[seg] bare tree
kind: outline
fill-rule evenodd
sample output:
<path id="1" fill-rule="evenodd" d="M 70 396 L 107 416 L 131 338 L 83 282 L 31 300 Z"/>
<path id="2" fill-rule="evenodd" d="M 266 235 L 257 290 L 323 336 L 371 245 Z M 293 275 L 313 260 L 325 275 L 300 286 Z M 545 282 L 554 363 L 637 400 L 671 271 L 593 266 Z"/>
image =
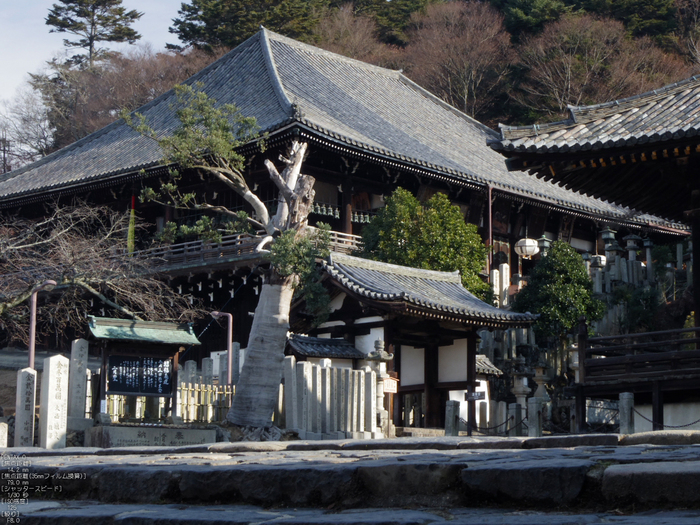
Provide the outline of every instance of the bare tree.
<path id="1" fill-rule="evenodd" d="M 450 2 L 428 5 L 425 14 L 414 15 L 409 33 L 410 42 L 406 49 L 407 74 L 411 78 L 455 107 L 480 120 L 488 116 L 489 111 L 498 100 L 503 98 L 507 74 L 513 59 L 509 35 L 504 28 L 502 15 L 485 2 Z"/>
<path id="2" fill-rule="evenodd" d="M 554 118 L 561 118 L 570 104 L 575 106 L 602 102 L 626 97 L 685 78 L 689 75 L 689 69 L 679 58 L 662 52 L 648 38 L 630 39 L 622 23 L 611 19 L 603 19 L 587 15 L 570 15 L 546 26 L 540 35 L 528 39 L 520 49 L 520 64 L 525 70 L 524 78 L 514 96 L 516 100 L 528 108 Z"/>
<path id="3" fill-rule="evenodd" d="M 48 123 L 46 142 L 51 146 L 40 150 L 19 140 L 17 144 L 43 155 L 66 146 L 118 119 L 121 110 L 133 110 L 147 103 L 191 76 L 222 55 L 224 50 L 215 50 L 212 54 L 192 49 L 182 53 L 156 53 L 148 46 L 134 48 L 123 54 L 111 54 L 88 70 L 75 67 L 57 58 L 48 63 L 46 72 L 31 75 L 30 85 L 42 102 L 34 106 L 34 112 L 28 112 L 19 99 L 12 104 L 17 110 L 11 119 L 15 128 L 22 131 L 27 127 L 26 121 Z M 24 135 L 31 134 L 29 129 Z"/>
<path id="4" fill-rule="evenodd" d="M 194 170 L 204 177 L 218 181 L 241 195 L 253 210 L 253 215 L 242 217 L 262 231 L 256 250 L 271 263 L 265 275 L 248 341 L 248 351 L 232 407 L 226 418 L 237 425 L 260 427 L 269 425 L 278 397 L 292 298 L 298 283 L 304 281 L 316 271 L 315 257 L 319 254 L 307 232 L 307 221 L 314 199 L 314 178 L 300 172 L 308 144 L 294 141 L 286 157 L 279 157 L 285 168 L 280 173 L 270 160 L 264 161 L 271 179 L 277 187 L 279 195 L 276 212 L 272 214 L 261 199 L 250 188 L 243 174 L 244 158 L 236 151 L 236 147 L 253 139 L 254 119 L 243 117 L 234 105 L 218 105 L 204 93 L 189 86 L 176 86 L 177 104 L 174 109 L 181 125 L 171 136 L 160 138 L 140 114 L 134 119 L 123 113 L 126 121 L 145 136 L 157 141 L 165 154 L 164 161 L 175 168 Z M 231 211 L 195 201 L 195 195 L 178 193 L 178 171 L 174 179 L 155 190 L 147 190 L 142 196 L 147 199 L 156 199 L 177 206 L 187 206 L 234 215 Z M 327 245 L 328 238 L 319 240 Z"/>
<path id="5" fill-rule="evenodd" d="M 676 0 L 676 19 L 681 47 L 681 51 L 687 53 L 690 58 L 696 63 L 700 63 L 700 0 Z"/>
<path id="6" fill-rule="evenodd" d="M 156 320 L 191 320 L 204 312 L 190 305 L 189 298 L 177 294 L 154 273 L 151 259 L 132 256 L 127 250 L 126 243 L 130 226 L 128 216 L 106 208 L 79 203 L 70 207 L 55 206 L 42 218 L 33 220 L 12 216 L 0 216 L 0 326 L 7 341 L 28 341 L 27 300 L 39 284 L 49 279 L 56 281 L 57 285 L 46 304 L 39 312 L 39 333 L 45 336 L 62 332 L 69 327 L 79 330 L 85 326 L 85 316 L 90 313 L 126 318 Z"/>
<path id="7" fill-rule="evenodd" d="M 379 32 L 376 22 L 369 16 L 355 13 L 353 4 L 349 3 L 335 9 L 329 10 L 314 29 L 313 34 L 318 46 L 329 51 L 372 64 L 384 67 L 390 67 L 394 66 L 398 57 L 398 49 L 381 42 L 379 38 Z"/>

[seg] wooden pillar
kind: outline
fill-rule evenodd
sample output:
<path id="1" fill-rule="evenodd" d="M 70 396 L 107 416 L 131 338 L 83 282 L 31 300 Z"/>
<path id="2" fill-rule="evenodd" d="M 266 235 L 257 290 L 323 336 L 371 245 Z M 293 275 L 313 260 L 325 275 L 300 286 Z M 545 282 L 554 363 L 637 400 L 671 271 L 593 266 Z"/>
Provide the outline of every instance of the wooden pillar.
<path id="1" fill-rule="evenodd" d="M 100 394 L 99 398 L 100 406 L 99 411 L 102 412 L 102 402 L 106 401 L 107 378 L 109 373 L 108 368 L 108 357 L 106 349 L 103 346 L 102 351 L 102 364 L 100 382 Z"/>
<path id="2" fill-rule="evenodd" d="M 691 199 L 693 212 L 691 225 L 692 229 L 692 260 L 693 266 L 692 271 L 693 291 L 693 295 L 695 306 L 694 310 L 695 314 L 694 319 L 695 323 L 695 327 L 700 327 L 700 214 L 696 212 L 700 207 L 700 190 L 693 190 Z M 694 268 L 695 264 L 698 264 L 698 269 Z M 696 343 L 696 348 L 700 347 Z"/>
<path id="3" fill-rule="evenodd" d="M 493 231 L 492 208 L 492 187 L 488 185 L 487 194 L 487 209 L 486 226 L 487 240 L 486 244 L 487 250 L 487 267 L 486 272 L 490 279 L 490 273 L 493 266 Z"/>
<path id="4" fill-rule="evenodd" d="M 343 233 L 349 234 L 353 234 L 352 219 L 352 185 L 346 180 L 342 185 L 343 190 L 342 195 L 342 223 Z"/>
<path id="5" fill-rule="evenodd" d="M 425 421 L 425 426 L 429 428 L 436 428 L 440 427 L 441 412 L 440 401 L 439 393 L 436 388 L 438 381 L 438 349 L 437 345 L 428 345 L 424 351 L 424 391 L 426 404 Z"/>
<path id="6" fill-rule="evenodd" d="M 588 329 L 585 316 L 581 316 L 579 320 L 578 339 L 579 381 L 576 390 L 575 411 L 577 431 L 582 434 L 585 430 L 586 420 L 586 401 L 583 388 L 586 379 L 585 368 L 586 352 L 588 345 Z"/>
<path id="7" fill-rule="evenodd" d="M 473 396 L 476 390 L 476 379 L 477 373 L 476 366 L 477 344 L 477 332 L 473 330 L 467 334 L 467 379 L 468 399 L 467 403 L 468 413 L 468 424 L 467 428 L 469 437 L 476 426 L 476 402 Z"/>
<path id="8" fill-rule="evenodd" d="M 663 392 L 659 381 L 654 381 L 652 387 L 652 430 L 664 430 L 663 396 Z"/>

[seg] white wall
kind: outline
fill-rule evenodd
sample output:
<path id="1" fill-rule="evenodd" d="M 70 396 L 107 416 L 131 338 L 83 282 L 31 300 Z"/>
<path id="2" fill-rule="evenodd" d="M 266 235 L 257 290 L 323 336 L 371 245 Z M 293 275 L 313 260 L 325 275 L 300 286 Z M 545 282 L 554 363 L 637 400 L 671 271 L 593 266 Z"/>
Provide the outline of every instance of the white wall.
<path id="1" fill-rule="evenodd" d="M 477 425 L 480 427 L 485 427 L 488 425 L 488 421 L 480 421 L 479 404 L 483 402 L 487 403 L 487 419 L 489 412 L 489 403 L 491 402 L 489 394 L 489 382 L 483 376 L 479 378 L 479 386 L 476 387 L 476 392 L 485 392 L 485 399 L 482 401 L 476 401 L 476 411 Z M 449 391 L 449 400 L 455 400 L 460 402 L 460 417 L 467 422 L 468 418 L 468 404 L 465 400 L 466 390 L 456 390 L 454 391 Z"/>
<path id="2" fill-rule="evenodd" d="M 467 339 L 459 339 L 449 346 L 439 347 L 438 352 L 438 382 L 442 383 L 446 382 L 467 381 Z"/>
<path id="3" fill-rule="evenodd" d="M 421 348 L 416 348 L 406 345 L 401 345 L 400 386 L 406 386 L 415 385 L 424 383 L 424 354 L 425 350 Z"/>
<path id="4" fill-rule="evenodd" d="M 337 368 L 346 368 L 353 369 L 353 359 L 347 359 L 333 358 L 331 364 L 332 367 Z M 320 366 L 320 362 L 321 358 L 308 357 L 307 360 L 313 364 Z"/>
<path id="5" fill-rule="evenodd" d="M 670 403 L 664 404 L 664 425 L 669 425 L 676 426 L 685 425 L 700 419 L 700 403 Z M 635 432 L 640 432 L 653 431 L 652 423 L 633 413 Z M 652 419 L 652 405 L 635 405 L 635 409 L 642 415 L 650 420 Z M 693 425 L 683 428 L 683 430 L 700 430 L 700 422 Z"/>
<path id="6" fill-rule="evenodd" d="M 384 340 L 384 327 L 376 327 L 370 329 L 370 334 L 366 335 L 359 335 L 355 337 L 355 347 L 360 351 L 366 355 L 375 350 L 375 341 L 379 339 Z M 371 316 L 373 317 L 360 318 L 355 321 L 355 325 L 359 325 L 363 324 L 383 321 L 383 318 L 379 316 Z"/>

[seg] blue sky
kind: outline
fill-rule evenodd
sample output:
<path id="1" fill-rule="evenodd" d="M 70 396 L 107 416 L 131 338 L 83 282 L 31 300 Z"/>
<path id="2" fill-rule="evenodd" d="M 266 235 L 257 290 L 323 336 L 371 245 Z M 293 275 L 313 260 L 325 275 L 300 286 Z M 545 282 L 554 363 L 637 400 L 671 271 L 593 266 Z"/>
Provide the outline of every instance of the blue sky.
<path id="1" fill-rule="evenodd" d="M 63 52 L 63 39 L 72 35 L 56 33 L 49 33 L 50 27 L 45 24 L 45 19 L 51 7 L 56 0 L 0 0 L 0 47 L 3 51 L 0 55 L 0 99 L 10 99 L 15 95 L 16 91 L 28 78 L 28 73 L 41 71 L 46 61 Z M 179 43 L 176 36 L 167 32 L 181 5 L 182 0 L 123 0 L 123 4 L 128 10 L 135 9 L 145 14 L 133 27 L 143 36 L 139 42 L 150 43 L 155 51 L 164 49 L 166 43 Z M 126 45 L 116 45 L 113 49 L 121 49 Z"/>

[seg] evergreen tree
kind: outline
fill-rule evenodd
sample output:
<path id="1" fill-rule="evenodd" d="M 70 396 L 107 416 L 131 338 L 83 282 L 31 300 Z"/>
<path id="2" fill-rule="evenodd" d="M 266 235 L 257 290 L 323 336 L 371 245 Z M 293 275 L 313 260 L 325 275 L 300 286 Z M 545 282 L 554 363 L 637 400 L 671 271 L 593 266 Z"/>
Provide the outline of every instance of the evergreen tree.
<path id="1" fill-rule="evenodd" d="M 451 204 L 447 196 L 437 193 L 423 205 L 407 190 L 398 187 L 377 215 L 363 230 L 363 256 L 375 260 L 418 268 L 442 271 L 460 271 L 463 285 L 470 291 L 481 298 L 486 298 L 490 287 L 478 276 L 485 266 L 486 250 L 474 224 L 466 224 L 459 208 Z"/>
<path id="2" fill-rule="evenodd" d="M 133 43 L 142 36 L 129 26 L 139 19 L 144 14 L 134 10 L 128 11 L 121 5 L 123 0 L 59 0 L 60 4 L 53 4 L 45 23 L 53 28 L 49 32 L 69 33 L 77 36 L 79 40 L 72 40 L 64 39 L 64 45 L 69 48 L 84 48 L 88 55 L 75 55 L 72 60 L 77 63 L 82 63 L 87 59 L 89 67 L 93 67 L 94 62 L 105 51 L 96 47 L 99 42 Z"/>
<path id="3" fill-rule="evenodd" d="M 174 19 L 170 32 L 177 35 L 182 44 L 208 50 L 218 47 L 235 47 L 257 32 L 261 25 L 292 38 L 303 40 L 310 40 L 313 29 L 329 4 L 328 0 L 191 0 L 191 3 L 182 3 L 178 18 Z M 170 48 L 180 48 L 175 45 L 169 45 Z"/>
<path id="4" fill-rule="evenodd" d="M 563 351 L 566 336 L 577 326 L 581 315 L 585 316 L 589 322 L 601 318 L 605 308 L 603 303 L 594 297 L 592 282 L 586 270 L 581 257 L 571 246 L 564 242 L 554 241 L 546 256 L 541 259 L 530 274 L 527 285 L 516 296 L 512 309 L 518 312 L 529 312 L 541 315 L 534 327 L 539 337 L 553 338 L 557 341 L 560 351 Z"/>

